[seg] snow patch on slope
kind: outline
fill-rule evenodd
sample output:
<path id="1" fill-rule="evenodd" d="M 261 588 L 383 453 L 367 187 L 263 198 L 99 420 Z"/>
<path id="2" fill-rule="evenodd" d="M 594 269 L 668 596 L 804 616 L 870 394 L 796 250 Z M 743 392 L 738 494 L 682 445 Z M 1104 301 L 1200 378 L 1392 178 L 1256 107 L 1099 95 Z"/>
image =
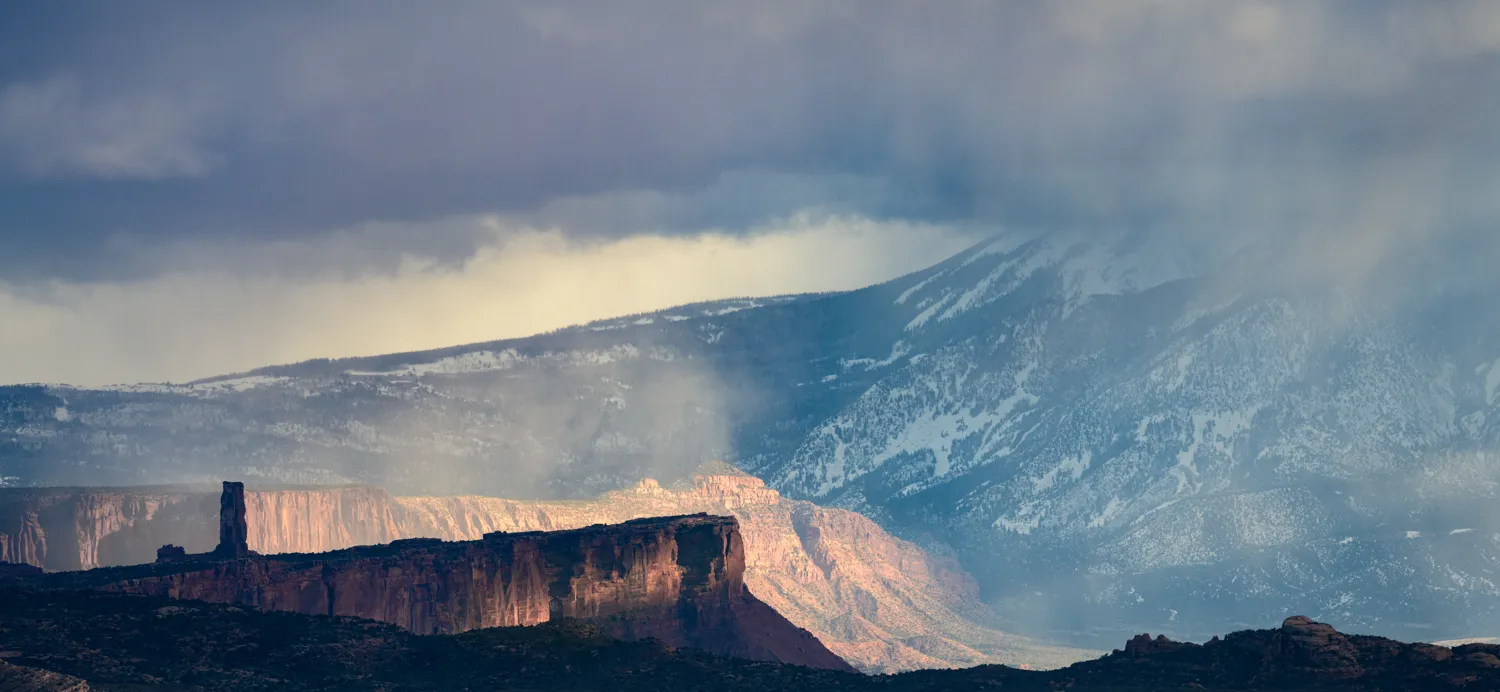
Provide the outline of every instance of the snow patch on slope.
<path id="1" fill-rule="evenodd" d="M 1049 470 L 1040 477 L 1032 479 L 1033 489 L 1038 492 L 1053 488 L 1060 474 L 1068 475 L 1074 480 L 1079 479 L 1090 466 L 1092 461 L 1092 450 L 1085 450 L 1081 455 L 1066 457 L 1056 466 Z"/>
<path id="2" fill-rule="evenodd" d="M 1225 412 L 1192 412 L 1191 417 L 1193 428 L 1192 436 L 1187 446 L 1177 456 L 1177 465 L 1168 472 L 1177 480 L 1176 494 L 1197 493 L 1202 489 L 1201 470 L 1198 463 L 1200 452 L 1205 444 L 1220 458 L 1233 459 L 1233 446 L 1236 440 L 1251 430 L 1255 416 L 1262 407 L 1257 405 L 1242 410 Z"/>
<path id="3" fill-rule="evenodd" d="M 1500 396 L 1500 358 L 1498 358 L 1488 366 L 1485 383 L 1485 395 L 1487 404 L 1494 405 L 1497 401 L 1497 396 Z"/>
<path id="4" fill-rule="evenodd" d="M 1031 503 L 1026 503 L 1019 508 L 1014 517 L 1002 516 L 996 519 L 992 526 L 1002 530 L 1021 535 L 1028 535 L 1040 526 L 1041 521 L 1045 514 L 1045 510 L 1039 511 L 1035 510 L 1035 505 Z"/>
<path id="5" fill-rule="evenodd" d="M 358 376 L 419 376 L 437 374 L 458 374 L 502 370 L 512 367 L 524 358 L 515 349 L 507 349 L 499 352 L 486 350 L 476 351 L 443 358 L 428 363 L 408 364 L 391 371 L 348 371 L 348 374 Z"/>
<path id="6" fill-rule="evenodd" d="M 891 459 L 903 454 L 915 454 L 926 451 L 934 456 L 933 477 L 942 477 L 950 471 L 950 457 L 953 443 L 980 431 L 991 422 L 991 417 L 983 415 L 974 416 L 962 410 L 944 413 L 934 412 L 910 422 L 886 446 L 884 450 L 873 459 L 873 465 L 878 467 Z"/>
<path id="7" fill-rule="evenodd" d="M 654 351 L 645 354 L 633 344 L 625 343 L 598 350 L 589 350 L 549 352 L 533 356 L 524 355 L 513 349 L 498 351 L 482 350 L 445 357 L 431 362 L 407 364 L 392 370 L 380 371 L 348 370 L 347 374 L 354 376 L 385 377 L 395 376 L 418 377 L 430 375 L 454 375 L 506 370 L 531 362 L 543 360 L 574 366 L 598 366 L 645 357 L 661 360 L 673 360 L 670 353 Z"/>
<path id="8" fill-rule="evenodd" d="M 206 396 L 231 392 L 242 392 L 268 386 L 281 384 L 291 381 L 288 377 L 254 375 L 187 384 L 145 383 L 104 386 L 98 390 L 127 393 L 146 393 L 192 395 Z M 62 386 L 64 390 L 72 387 Z"/>
<path id="9" fill-rule="evenodd" d="M 846 370 L 853 367 L 862 366 L 868 371 L 888 366 L 894 363 L 911 352 L 911 347 L 904 341 L 897 341 L 892 347 L 890 354 L 885 358 L 878 361 L 870 358 L 842 359 L 839 364 Z"/>
<path id="10" fill-rule="evenodd" d="M 1060 248 L 1051 244 L 1042 244 L 1034 248 L 1029 256 L 1014 259 L 1001 264 L 959 297 L 958 301 L 940 316 L 938 321 L 946 321 L 998 299 L 1016 288 L 1038 271 L 1056 262 L 1066 248 Z M 994 286 L 1002 278 L 1008 279 L 998 290 L 993 290 Z"/>
<path id="11" fill-rule="evenodd" d="M 913 331 L 920 328 L 925 324 L 954 297 L 953 294 L 948 294 L 929 306 L 909 322 L 904 329 L 907 331 Z"/>
<path id="12" fill-rule="evenodd" d="M 939 271 L 915 284 L 901 293 L 894 302 L 895 305 L 903 305 L 915 294 L 945 274 L 946 272 Z"/>
<path id="13" fill-rule="evenodd" d="M 1003 255 L 1011 253 L 1029 241 L 1032 237 L 1018 233 L 1007 233 L 996 238 L 981 248 L 973 252 L 961 263 L 960 267 L 965 267 L 982 258 L 993 255 Z"/>
<path id="14" fill-rule="evenodd" d="M 1144 291 L 1169 282 L 1196 275 L 1201 270 L 1194 262 L 1161 248 L 1145 247 L 1122 253 L 1104 243 L 1077 244 L 1068 250 L 1069 256 L 1060 269 L 1063 280 L 1063 292 L 1069 306 L 1075 306 L 1090 297 L 1101 295 L 1122 295 Z"/>
<path id="15" fill-rule="evenodd" d="M 1118 496 L 1112 496 L 1101 512 L 1090 520 L 1087 526 L 1090 528 L 1100 528 L 1104 526 L 1124 509 L 1127 503 L 1121 501 Z"/>
<path id="16" fill-rule="evenodd" d="M 1008 273 L 1017 264 L 1018 260 L 1012 260 L 1000 264 L 972 287 L 959 296 L 957 300 L 939 317 L 939 321 L 945 321 L 957 316 L 981 304 L 981 300 L 987 297 L 993 284 Z"/>

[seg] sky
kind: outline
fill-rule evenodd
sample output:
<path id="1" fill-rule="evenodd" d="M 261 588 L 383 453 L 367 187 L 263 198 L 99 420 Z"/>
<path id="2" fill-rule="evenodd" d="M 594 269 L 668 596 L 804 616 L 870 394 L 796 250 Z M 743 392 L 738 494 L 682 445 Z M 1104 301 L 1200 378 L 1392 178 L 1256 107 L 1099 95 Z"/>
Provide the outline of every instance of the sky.
<path id="1" fill-rule="evenodd" d="M 307 358 L 364 355 L 524 335 L 596 318 L 718 297 L 856 288 L 918 269 L 995 230 L 1152 231 L 1200 244 L 1271 242 L 1295 256 L 1299 270 L 1368 280 L 1388 258 L 1435 245 L 1489 247 L 1500 206 L 1500 2 L 1168 0 L 975 1 L 599 2 L 5 3 L 0 18 L 0 383 L 179 381 Z"/>

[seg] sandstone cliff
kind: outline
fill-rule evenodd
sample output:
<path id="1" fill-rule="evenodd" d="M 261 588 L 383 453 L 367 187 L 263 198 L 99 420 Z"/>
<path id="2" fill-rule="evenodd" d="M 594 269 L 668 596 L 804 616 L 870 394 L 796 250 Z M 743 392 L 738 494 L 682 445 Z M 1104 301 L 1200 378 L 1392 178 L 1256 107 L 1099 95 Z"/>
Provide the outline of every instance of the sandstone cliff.
<path id="1" fill-rule="evenodd" d="M 624 639 L 652 637 L 666 643 L 734 656 L 840 670 L 853 670 L 805 630 L 800 630 L 753 597 L 744 585 L 744 544 L 736 519 L 703 515 L 646 519 L 558 532 L 487 533 L 477 540 L 452 542 L 418 538 L 323 553 L 223 558 L 244 551 L 244 507 L 236 484 L 225 483 L 219 547 L 212 553 L 154 564 L 56 575 L 52 584 L 152 596 L 247 605 L 267 610 L 381 620 L 421 634 L 451 634 L 480 628 L 539 624 L 562 617 L 593 622 L 605 633 Z"/>
<path id="2" fill-rule="evenodd" d="M 686 512 L 707 512 L 738 517 L 746 540 L 746 583 L 758 597 L 795 624 L 814 633 L 830 649 L 862 671 L 884 673 L 921 668 L 962 667 L 990 663 L 1056 668 L 1092 656 L 1093 652 L 1052 646 L 989 628 L 962 614 L 983 614 L 975 583 L 954 561 L 930 555 L 912 543 L 891 536 L 872 521 L 856 513 L 785 498 L 758 479 L 726 467 L 667 488 L 647 479 L 634 488 L 608 493 L 591 502 L 533 502 L 484 497 L 396 497 L 394 517 L 400 534 L 435 536 L 451 540 L 473 538 L 489 531 L 551 530 Z"/>
<path id="3" fill-rule="evenodd" d="M 930 555 L 914 544 L 892 537 L 862 515 L 785 498 L 756 479 L 721 464 L 669 489 L 647 479 L 631 489 L 612 492 L 588 502 L 534 502 L 485 497 L 391 497 L 381 489 L 365 487 L 247 489 L 244 495 L 250 549 L 262 553 L 319 552 L 417 537 L 473 541 L 493 531 L 553 531 L 645 517 L 703 512 L 738 517 L 745 540 L 745 581 L 751 591 L 794 624 L 813 632 L 827 647 L 865 672 L 878 672 L 997 663 L 1055 668 L 1090 656 L 1092 652 L 1050 646 L 985 627 L 973 580 L 951 560 Z M 203 488 L 151 495 L 131 489 L 105 494 L 124 504 L 158 502 L 156 512 L 114 521 L 98 511 L 110 503 L 80 500 L 84 491 L 60 491 L 53 504 L 63 510 L 33 515 L 42 519 L 39 528 L 13 531 L 4 523 L 26 513 L 7 508 L 7 497 L 48 492 L 0 489 L 0 534 L 23 536 L 13 543 L 32 547 L 17 560 L 56 570 L 151 562 L 162 543 L 174 543 L 196 553 L 212 549 L 218 518 L 217 491 Z M 55 560 L 45 548 L 46 560 L 33 559 L 41 532 L 65 533 L 96 524 L 117 526 L 116 532 L 92 541 L 104 545 L 74 565 Z"/>
<path id="4" fill-rule="evenodd" d="M 215 547 L 215 527 L 219 520 L 219 489 L 207 485 L 129 488 L 0 488 L 0 561 L 29 564 L 55 571 L 152 562 L 157 547 L 169 543 L 185 547 L 188 552 L 204 552 Z M 358 486 L 306 488 L 253 489 L 244 493 L 249 548 L 262 553 L 313 552 L 388 542 L 403 537 L 392 522 L 392 498 L 382 489 Z"/>
<path id="5" fill-rule="evenodd" d="M 250 489 L 245 495 L 250 548 L 263 554 L 321 552 L 361 545 L 373 545 L 421 535 L 400 533 L 394 521 L 392 498 L 383 489 L 361 486 L 330 488 Z M 464 538 L 479 538 L 479 533 Z"/>
<path id="6" fill-rule="evenodd" d="M 144 487 L 103 489 L 63 488 L 0 488 L 0 561 L 30 564 L 50 570 L 72 570 L 149 561 L 155 549 L 163 543 L 176 543 L 198 548 L 213 547 L 213 530 L 204 531 L 204 522 L 217 522 L 216 491 L 207 487 Z"/>

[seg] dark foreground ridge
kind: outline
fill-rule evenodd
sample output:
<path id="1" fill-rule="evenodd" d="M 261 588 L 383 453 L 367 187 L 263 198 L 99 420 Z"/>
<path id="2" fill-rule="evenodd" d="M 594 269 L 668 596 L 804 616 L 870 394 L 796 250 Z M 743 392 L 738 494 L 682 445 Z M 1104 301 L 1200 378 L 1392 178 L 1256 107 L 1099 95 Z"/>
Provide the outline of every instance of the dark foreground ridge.
<path id="1" fill-rule="evenodd" d="M 1141 636 L 1108 656 L 1058 671 L 1036 672 L 993 666 L 954 671 L 928 671 L 881 677 L 721 657 L 652 640 L 622 641 L 603 636 L 599 626 L 565 619 L 530 627 L 489 628 L 455 635 L 419 636 L 395 626 L 361 619 L 260 611 L 253 608 L 104 592 L 41 590 L 12 584 L 0 589 L 0 639 L 8 664 L 35 680 L 43 670 L 62 686 L 85 680 L 92 690 L 191 689 L 214 690 L 595 690 L 816 691 L 1058 690 L 1126 692 L 1188 690 L 1491 690 L 1500 688 L 1500 646 L 1470 645 L 1450 649 L 1340 633 L 1305 618 L 1290 618 L 1278 629 L 1238 632 L 1202 646 Z"/>

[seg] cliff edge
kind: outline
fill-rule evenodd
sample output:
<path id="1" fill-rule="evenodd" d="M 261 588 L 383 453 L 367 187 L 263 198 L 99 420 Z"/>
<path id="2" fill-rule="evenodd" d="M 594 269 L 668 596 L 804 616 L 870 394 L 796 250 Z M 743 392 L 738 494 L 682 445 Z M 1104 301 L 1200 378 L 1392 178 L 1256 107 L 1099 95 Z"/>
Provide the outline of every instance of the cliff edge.
<path id="1" fill-rule="evenodd" d="M 322 552 L 420 537 L 472 542 L 491 532 L 554 531 L 649 517 L 705 513 L 737 517 L 745 551 L 744 580 L 750 591 L 790 622 L 813 633 L 830 650 L 862 671 L 875 673 L 994 664 L 1056 668 L 1103 653 L 1058 646 L 990 628 L 973 579 L 956 562 L 886 533 L 874 522 L 854 512 L 787 498 L 758 479 L 724 463 L 708 463 L 688 478 L 665 487 L 650 479 L 585 502 L 527 501 L 478 496 L 394 497 L 378 487 L 356 486 L 244 488 L 247 549 L 267 554 Z M 163 542 L 177 544 L 186 554 L 212 551 L 223 498 L 208 486 L 167 488 L 31 489 L 0 488 L 0 558 L 56 570 L 152 562 Z"/>
<path id="2" fill-rule="evenodd" d="M 365 618 L 390 623 L 420 634 L 451 634 L 482 628 L 538 624 L 562 618 L 590 621 L 603 633 L 623 639 L 654 638 L 670 645 L 691 647 L 725 655 L 836 670 L 854 670 L 805 630 L 797 628 L 751 594 L 744 584 L 745 546 L 735 518 L 698 515 L 644 519 L 556 532 L 488 533 L 478 540 L 403 539 L 386 544 L 326 552 L 259 555 L 247 550 L 242 486 L 225 483 L 219 546 L 212 552 L 193 555 L 163 548 L 161 560 L 153 564 L 46 575 L 49 585 L 250 606 L 272 611 Z"/>

